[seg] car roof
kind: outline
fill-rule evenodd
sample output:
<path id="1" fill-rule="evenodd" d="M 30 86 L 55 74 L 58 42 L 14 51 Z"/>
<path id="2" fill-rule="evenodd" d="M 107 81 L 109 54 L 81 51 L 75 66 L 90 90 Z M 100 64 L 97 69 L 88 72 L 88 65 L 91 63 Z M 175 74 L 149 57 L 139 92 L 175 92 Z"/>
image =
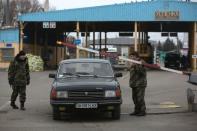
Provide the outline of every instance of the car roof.
<path id="1" fill-rule="evenodd" d="M 180 54 L 172 53 L 168 53 L 170 54 L 166 54 L 166 56 L 173 57 L 175 56 L 178 57 L 176 56 L 180 57 Z"/>
<path id="2" fill-rule="evenodd" d="M 60 63 L 60 64 L 65 63 L 79 62 L 93 62 L 106 63 L 110 63 L 109 60 L 100 59 L 90 58 L 80 58 L 78 59 L 72 59 L 62 60 Z"/>
<path id="3" fill-rule="evenodd" d="M 181 54 L 175 53 L 168 53 L 165 55 L 179 55 Z"/>

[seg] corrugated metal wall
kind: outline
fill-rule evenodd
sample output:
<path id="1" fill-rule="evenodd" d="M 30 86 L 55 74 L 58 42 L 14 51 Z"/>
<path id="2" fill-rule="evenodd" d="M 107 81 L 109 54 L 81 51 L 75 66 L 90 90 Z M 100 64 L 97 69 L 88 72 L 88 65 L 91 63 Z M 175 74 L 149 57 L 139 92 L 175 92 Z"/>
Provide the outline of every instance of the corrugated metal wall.
<path id="1" fill-rule="evenodd" d="M 19 32 L 18 28 L 13 28 L 9 29 L 3 29 L 1 30 L 0 28 L 0 43 L 19 43 Z"/>

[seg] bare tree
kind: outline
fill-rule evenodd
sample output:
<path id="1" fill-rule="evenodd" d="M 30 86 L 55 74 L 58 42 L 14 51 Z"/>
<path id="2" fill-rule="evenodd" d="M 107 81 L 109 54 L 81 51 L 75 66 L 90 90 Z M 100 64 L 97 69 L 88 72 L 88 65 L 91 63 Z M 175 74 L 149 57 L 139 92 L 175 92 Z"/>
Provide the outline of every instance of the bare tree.
<path id="1" fill-rule="evenodd" d="M 0 28 L 2 26 L 4 14 L 4 10 L 2 0 L 0 0 Z"/>
<path id="2" fill-rule="evenodd" d="M 39 12 L 37 11 L 41 12 L 39 11 L 44 11 L 43 7 L 42 6 L 38 1 L 39 0 L 32 0 L 34 1 L 30 0 L 31 2 L 32 7 L 31 8 L 30 12 Z"/>
<path id="3" fill-rule="evenodd" d="M 17 20 L 17 16 L 21 14 L 32 12 L 38 12 L 43 11 L 43 9 L 41 5 L 38 1 L 39 0 L 12 0 L 10 3 L 10 13 L 11 25 L 15 25 L 16 27 Z"/>
<path id="4" fill-rule="evenodd" d="M 163 51 L 163 46 L 161 42 L 159 40 L 157 47 L 157 48 L 159 51 Z"/>
<path id="5" fill-rule="evenodd" d="M 179 50 L 183 48 L 183 42 L 179 39 L 177 39 L 177 49 Z"/>
<path id="6" fill-rule="evenodd" d="M 172 41 L 174 40 L 169 40 L 171 39 L 167 38 L 164 43 L 163 46 L 163 51 L 172 51 L 176 50 L 176 46 L 174 42 Z"/>

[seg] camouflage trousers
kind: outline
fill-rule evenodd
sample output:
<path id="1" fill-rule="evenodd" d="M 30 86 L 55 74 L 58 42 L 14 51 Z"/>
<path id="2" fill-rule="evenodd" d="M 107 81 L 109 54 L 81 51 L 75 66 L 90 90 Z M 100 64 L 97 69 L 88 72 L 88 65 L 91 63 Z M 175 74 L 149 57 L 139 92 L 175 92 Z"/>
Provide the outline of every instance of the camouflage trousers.
<path id="1" fill-rule="evenodd" d="M 26 100 L 26 86 L 13 86 L 12 90 L 13 88 L 13 91 L 11 97 L 11 102 L 15 102 L 19 93 L 20 97 L 19 99 L 21 103 L 24 103 Z"/>
<path id="2" fill-rule="evenodd" d="M 138 113 L 142 112 L 146 112 L 146 107 L 144 98 L 145 96 L 145 87 L 135 87 L 137 88 L 132 88 L 132 96 L 135 107 L 135 112 Z"/>

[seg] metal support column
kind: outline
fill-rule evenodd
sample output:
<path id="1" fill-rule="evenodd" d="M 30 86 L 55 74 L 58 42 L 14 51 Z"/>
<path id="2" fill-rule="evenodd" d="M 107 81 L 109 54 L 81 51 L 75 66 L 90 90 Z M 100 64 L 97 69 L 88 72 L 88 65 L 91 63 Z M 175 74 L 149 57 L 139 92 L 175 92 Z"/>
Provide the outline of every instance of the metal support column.
<path id="1" fill-rule="evenodd" d="M 197 26 L 195 21 L 193 28 L 193 33 L 192 31 L 193 35 L 191 36 L 193 36 L 192 40 L 193 38 L 192 43 L 193 44 L 192 48 L 193 46 L 192 55 L 196 55 L 197 53 Z M 196 58 L 193 58 L 192 61 L 192 68 L 195 72 L 197 69 L 197 63 L 195 62 L 197 62 Z"/>
<path id="2" fill-rule="evenodd" d="M 140 24 L 139 22 L 137 26 L 138 32 L 138 44 L 141 44 L 141 29 Z M 140 48 L 139 47 L 139 49 L 140 49 Z"/>
<path id="3" fill-rule="evenodd" d="M 100 32 L 99 39 L 99 52 L 100 50 L 99 58 L 101 58 L 101 54 L 102 44 L 102 32 Z"/>
<path id="4" fill-rule="evenodd" d="M 138 47 L 139 45 L 138 51 L 141 51 L 142 50 L 140 45 L 141 43 L 141 33 L 139 29 L 138 36 Z"/>
<path id="5" fill-rule="evenodd" d="M 77 38 L 78 39 L 79 39 L 79 35 L 80 27 L 79 22 L 77 22 L 76 25 Z M 79 55 L 79 49 L 76 48 L 76 58 L 77 58 L 81 57 Z"/>
<path id="6" fill-rule="evenodd" d="M 93 32 L 93 50 L 95 50 L 95 32 Z M 93 56 L 95 59 L 95 54 L 93 52 Z"/>
<path id="7" fill-rule="evenodd" d="M 95 50 L 95 25 L 93 25 L 93 50 Z M 95 54 L 93 52 L 93 56 L 95 59 Z"/>
<path id="8" fill-rule="evenodd" d="M 55 67 L 57 70 L 58 66 L 58 49 L 57 44 L 55 44 L 55 48 L 56 56 L 55 54 L 56 58 L 56 63 Z M 56 34 L 56 40 L 57 42 L 58 38 L 57 30 L 55 34 Z"/>
<path id="9" fill-rule="evenodd" d="M 142 32 L 142 44 L 144 44 L 144 32 Z"/>
<path id="10" fill-rule="evenodd" d="M 134 44 L 134 51 L 138 51 L 137 46 L 137 22 L 135 22 L 134 27 L 134 32 L 135 30 L 134 35 L 135 38 L 133 39 L 135 39 Z"/>
<path id="11" fill-rule="evenodd" d="M 36 56 L 37 54 L 37 24 L 35 22 L 34 26 L 35 30 L 34 31 L 34 39 L 33 52 Z"/>
<path id="12" fill-rule="evenodd" d="M 145 37 L 145 43 L 148 44 L 148 32 L 144 33 L 146 34 Z"/>
<path id="13" fill-rule="evenodd" d="M 19 29 L 20 31 L 20 33 L 19 38 L 20 36 L 19 43 L 19 51 L 23 50 L 23 39 L 24 33 L 23 32 L 24 26 L 22 22 L 20 20 L 19 25 L 20 28 Z"/>
<path id="14" fill-rule="evenodd" d="M 85 48 L 89 48 L 88 41 L 88 26 L 86 22 L 85 28 L 85 32 L 86 30 L 85 35 Z M 86 52 L 85 54 L 86 56 L 84 57 L 88 58 L 89 54 L 88 56 L 89 52 Z"/>
<path id="15" fill-rule="evenodd" d="M 105 32 L 105 53 L 108 51 L 106 50 L 107 48 L 107 32 Z M 105 57 L 106 59 L 106 54 Z"/>

